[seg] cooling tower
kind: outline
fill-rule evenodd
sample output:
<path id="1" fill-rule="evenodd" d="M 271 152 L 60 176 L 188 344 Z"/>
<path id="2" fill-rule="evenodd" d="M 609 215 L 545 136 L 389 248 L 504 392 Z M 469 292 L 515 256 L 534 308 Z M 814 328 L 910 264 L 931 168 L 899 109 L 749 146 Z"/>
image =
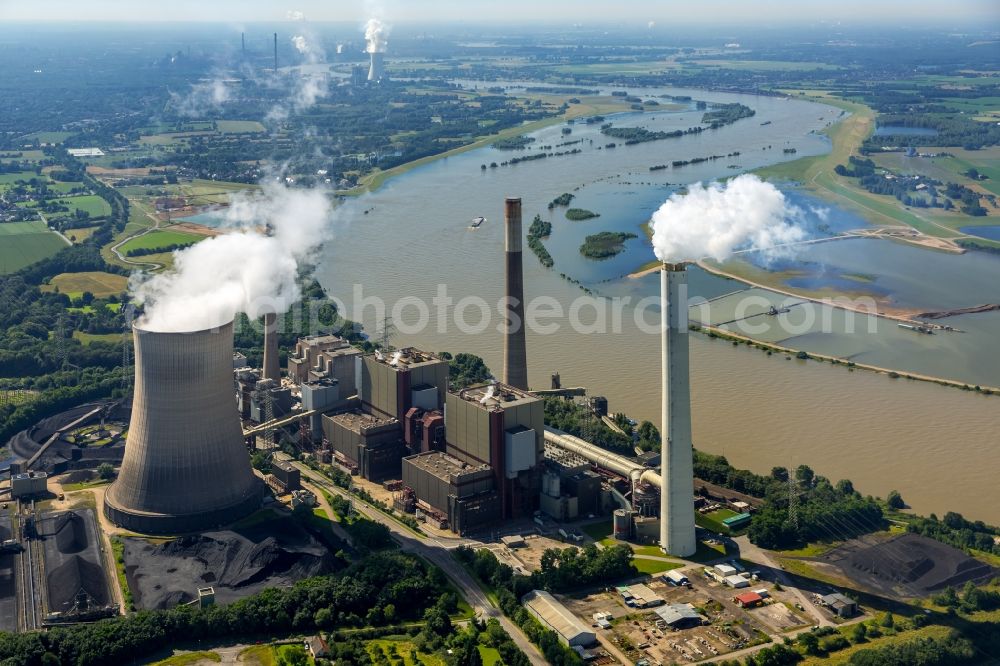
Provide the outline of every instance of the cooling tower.
<path id="1" fill-rule="evenodd" d="M 273 380 L 280 388 L 280 369 L 278 343 L 278 333 L 276 329 L 276 313 L 269 313 L 264 315 L 264 339 L 263 362 L 263 378 Z"/>
<path id="2" fill-rule="evenodd" d="M 689 339 L 687 311 L 687 276 L 684 264 L 664 264 L 661 273 L 662 387 L 661 444 L 660 545 L 667 552 L 676 556 L 685 557 L 695 554 L 697 548 L 693 499 L 693 462 L 689 375 Z"/>
<path id="3" fill-rule="evenodd" d="M 368 82 L 376 82 L 380 81 L 385 77 L 384 66 L 384 53 L 380 52 L 372 52 L 370 55 L 370 69 L 368 75 Z"/>
<path id="4" fill-rule="evenodd" d="M 504 354 L 503 383 L 527 391 L 528 387 L 524 317 L 523 272 L 522 253 L 522 213 L 521 198 L 507 198 L 505 202 L 505 224 L 506 242 L 505 246 L 506 268 L 506 286 L 507 308 L 504 339 Z"/>
<path id="5" fill-rule="evenodd" d="M 188 333 L 154 332 L 134 326 L 135 382 L 131 419 L 120 473 L 106 493 L 104 511 L 109 520 L 124 529 L 149 534 L 172 534 L 212 528 L 241 518 L 257 509 L 261 500 L 261 486 L 251 469 L 236 408 L 232 374 L 233 322 L 218 328 Z"/>

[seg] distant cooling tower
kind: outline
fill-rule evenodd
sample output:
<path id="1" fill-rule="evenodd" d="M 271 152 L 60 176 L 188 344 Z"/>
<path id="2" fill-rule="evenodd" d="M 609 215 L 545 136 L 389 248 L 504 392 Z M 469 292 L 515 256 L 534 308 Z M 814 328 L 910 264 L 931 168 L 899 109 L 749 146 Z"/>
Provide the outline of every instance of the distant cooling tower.
<path id="1" fill-rule="evenodd" d="M 697 547 L 693 499 L 693 461 L 689 374 L 689 333 L 687 323 L 687 275 L 684 264 L 664 264 L 661 273 L 662 381 L 661 444 L 661 464 L 660 547 L 670 554 L 683 557 L 695 554 Z"/>
<path id="2" fill-rule="evenodd" d="M 148 534 L 172 534 L 212 528 L 244 517 L 261 505 L 261 486 L 251 470 L 235 402 L 232 374 L 233 326 L 231 322 L 219 328 L 187 333 L 152 332 L 134 326 L 135 354 L 135 383 L 133 404 L 123 463 L 118 477 L 106 493 L 104 511 L 108 520 L 125 529 Z"/>
<path id="3" fill-rule="evenodd" d="M 380 52 L 372 52 L 370 55 L 370 69 L 368 75 L 368 82 L 377 82 L 383 80 L 385 77 L 384 62 L 384 53 Z"/>
<path id="4" fill-rule="evenodd" d="M 504 338 L 504 357 L 503 382 L 511 386 L 524 390 L 528 390 L 525 330 L 522 247 L 522 204 L 520 198 L 507 198 L 505 202 L 505 226 L 506 292 L 508 308 L 506 327 Z"/>

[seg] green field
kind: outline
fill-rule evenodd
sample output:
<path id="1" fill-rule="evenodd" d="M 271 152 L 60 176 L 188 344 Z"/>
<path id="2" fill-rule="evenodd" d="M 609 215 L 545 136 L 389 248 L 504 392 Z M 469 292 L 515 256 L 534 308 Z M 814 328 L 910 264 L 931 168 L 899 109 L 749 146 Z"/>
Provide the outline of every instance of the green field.
<path id="1" fill-rule="evenodd" d="M 221 662 L 221 657 L 216 653 L 208 651 L 199 651 L 197 652 L 187 652 L 174 655 L 166 659 L 157 662 L 152 666 L 193 666 L 202 664 L 217 663 Z"/>
<path id="2" fill-rule="evenodd" d="M 66 197 L 56 200 L 59 204 L 70 208 L 70 215 L 74 209 L 81 210 L 89 214 L 91 218 L 101 218 L 111 214 L 111 206 L 102 198 L 96 195 L 86 195 L 80 196 Z"/>
<path id="3" fill-rule="evenodd" d="M 421 652 L 416 653 L 419 661 L 415 661 L 410 654 L 416 649 L 414 643 L 409 640 L 379 639 L 368 642 L 366 646 L 367 651 L 373 657 L 374 663 L 398 663 L 404 666 L 416 666 L 423 663 L 427 666 L 444 666 L 444 662 L 439 657 Z M 376 653 L 381 657 L 375 657 Z"/>
<path id="4" fill-rule="evenodd" d="M 41 143 L 61 143 L 74 134 L 73 132 L 55 131 L 41 131 L 21 136 L 20 140 L 29 142 L 37 139 Z"/>
<path id="5" fill-rule="evenodd" d="M 204 236 L 180 232 L 170 231 L 161 231 L 157 230 L 139 236 L 125 243 L 119 250 L 125 256 L 130 250 L 141 249 L 157 249 L 179 244 L 185 244 L 200 241 Z M 146 257 L 140 257 L 140 259 L 145 261 Z"/>
<path id="6" fill-rule="evenodd" d="M 266 128 L 258 121 L 237 120 L 220 120 L 216 122 L 218 131 L 222 133 L 254 133 L 265 132 Z"/>
<path id="7" fill-rule="evenodd" d="M 63 273 L 55 276 L 50 280 L 49 284 L 42 287 L 43 291 L 58 291 L 73 298 L 81 295 L 86 291 L 91 292 L 95 297 L 102 298 L 120 293 L 126 290 L 128 281 L 126 276 L 97 271 L 97 272 Z"/>
<path id="8" fill-rule="evenodd" d="M 44 176 L 40 176 L 33 171 L 20 171 L 0 174 L 0 190 L 5 190 L 18 181 L 21 180 L 27 181 L 33 178 L 37 178 L 48 179 Z"/>
<path id="9" fill-rule="evenodd" d="M 683 64 L 734 70 L 759 71 L 802 71 L 825 70 L 841 70 L 846 68 L 841 66 L 826 63 L 786 61 L 750 60 L 698 59 L 700 60 L 687 61 Z"/>
<path id="10" fill-rule="evenodd" d="M 15 161 L 22 162 L 27 161 L 36 162 L 45 158 L 44 152 L 40 150 L 13 150 L 11 151 L 0 151 L 0 163 L 7 163 Z M 15 156 L 20 153 L 19 157 Z"/>
<path id="11" fill-rule="evenodd" d="M 39 221 L 30 222 L 13 222 L 0 224 L 0 275 L 17 271 L 26 266 L 53 255 L 67 246 L 66 242 L 57 234 L 49 230 L 43 222 Z"/>
<path id="12" fill-rule="evenodd" d="M 652 575 L 678 568 L 683 567 L 685 563 L 679 562 L 671 562 L 659 560 L 643 559 L 635 558 L 631 562 L 640 573 Z"/>

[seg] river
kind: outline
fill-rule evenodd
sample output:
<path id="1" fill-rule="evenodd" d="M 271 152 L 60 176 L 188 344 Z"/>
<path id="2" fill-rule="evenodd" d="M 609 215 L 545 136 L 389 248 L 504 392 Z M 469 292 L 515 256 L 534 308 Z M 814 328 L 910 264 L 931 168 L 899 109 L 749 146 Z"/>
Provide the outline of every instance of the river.
<path id="1" fill-rule="evenodd" d="M 536 152 L 478 149 L 433 162 L 390 180 L 381 190 L 357 202 L 365 210 L 324 249 L 317 277 L 372 332 L 380 330 L 380 311 L 370 304 L 358 315 L 359 296 L 383 298 L 391 305 L 408 296 L 430 303 L 443 285 L 454 301 L 474 295 L 495 306 L 504 291 L 502 201 L 507 194 L 523 198 L 525 229 L 536 212 L 553 223 L 553 234 L 546 244 L 556 263 L 547 270 L 525 249 L 525 289 L 527 301 L 546 296 L 567 310 L 585 292 L 559 274 L 564 271 L 603 296 L 632 297 L 618 329 L 587 333 L 562 323 L 555 332 L 528 330 L 529 379 L 533 387 L 548 387 L 550 373 L 560 371 L 564 385 L 584 385 L 590 394 L 607 395 L 612 410 L 655 421 L 659 411 L 659 353 L 657 335 L 639 330 L 631 306 L 637 299 L 657 293 L 657 278 L 624 279 L 649 253 L 639 228 L 665 197 L 684 183 L 723 177 L 779 161 L 826 152 L 830 144 L 819 132 L 842 115 L 839 109 L 804 101 L 688 90 L 643 90 L 643 98 L 666 93 L 711 101 L 739 101 L 757 110 L 757 115 L 724 128 L 680 138 L 608 149 L 597 125 L 552 126 L 535 133 L 536 146 L 583 140 L 558 151 L 581 147 L 583 153 L 482 170 L 480 166 Z M 694 444 L 704 451 L 725 454 L 733 464 L 766 473 L 773 466 L 806 464 L 830 479 L 850 478 L 861 492 L 882 495 L 895 488 L 920 513 L 959 511 L 969 517 L 1000 523 L 1000 494 L 994 473 L 1000 463 L 1000 398 L 775 355 L 695 335 L 691 347 Z M 439 328 L 435 314 L 423 328 L 415 306 L 398 313 L 394 345 L 481 355 L 498 374 L 503 356 L 496 312 L 485 331 L 464 334 L 451 323 Z M 821 345 L 838 345 L 870 362 L 884 358 L 917 358 L 892 340 L 930 344 L 913 332 L 908 338 L 894 338 L 836 339 L 806 331 L 797 337 Z M 577 249 L 584 235 L 605 230 L 629 230 L 640 234 L 617 258 L 596 263 L 580 256 Z M 660 131 L 696 126 L 702 112 L 687 107 L 665 112 L 609 116 L 616 126 L 640 126 Z M 692 268 L 692 293 L 711 298 L 743 287 Z M 921 302 L 920 289 L 893 287 L 894 274 L 882 277 L 880 262 L 866 251 L 856 272 L 877 274 L 876 287 L 897 288 L 908 302 Z M 546 204 L 565 191 L 577 195 L 572 205 L 598 212 L 602 217 L 582 222 L 567 221 L 560 207 L 550 212 Z M 817 245 L 814 250 L 845 265 L 852 263 L 851 240 Z M 650 166 L 712 155 L 731 156 L 691 166 L 650 172 Z M 966 369 L 978 368 L 976 354 L 996 359 L 994 346 L 963 351 Z M 477 231 L 467 230 L 468 221 L 481 214 L 488 219 Z M 914 249 L 931 266 L 940 254 Z M 477 321 L 475 307 L 465 310 L 467 320 Z M 443 309 L 449 322 L 459 306 Z M 987 315 L 987 332 L 1000 321 Z M 926 279 L 933 271 L 911 266 Z M 893 257 L 893 268 L 910 260 Z M 898 247 L 884 240 L 875 248 Z M 586 307 L 580 319 L 594 319 Z"/>

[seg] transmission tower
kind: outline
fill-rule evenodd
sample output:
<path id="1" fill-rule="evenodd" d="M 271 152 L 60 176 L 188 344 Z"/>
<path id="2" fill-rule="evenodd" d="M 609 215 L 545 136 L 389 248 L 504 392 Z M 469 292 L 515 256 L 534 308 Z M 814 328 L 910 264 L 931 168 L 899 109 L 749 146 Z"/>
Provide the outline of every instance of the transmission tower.
<path id="1" fill-rule="evenodd" d="M 795 475 L 794 467 L 789 467 L 788 474 L 788 490 L 789 494 L 788 501 L 788 519 L 791 525 L 797 530 L 799 525 L 798 520 L 798 498 L 797 481 Z"/>
<path id="2" fill-rule="evenodd" d="M 273 405 L 273 396 L 270 385 L 258 394 L 263 404 L 263 413 L 264 429 L 263 433 L 265 444 L 267 449 L 271 449 L 275 448 L 274 435 L 274 426 L 270 423 L 274 420 Z"/>
<path id="3" fill-rule="evenodd" d="M 131 355 L 130 324 L 126 318 L 123 328 L 122 341 L 122 368 L 121 387 L 126 396 L 130 390 L 132 377 L 131 366 Z"/>
<path id="4" fill-rule="evenodd" d="M 383 319 L 379 332 L 380 343 L 383 350 L 388 352 L 390 349 L 390 342 L 396 331 L 390 317 L 386 316 Z"/>
<path id="5" fill-rule="evenodd" d="M 56 343 L 55 354 L 57 360 L 60 368 L 64 366 L 68 360 L 68 351 L 66 343 L 67 325 L 67 320 L 65 312 L 60 312 L 57 318 L 55 330 L 53 335 Z"/>

